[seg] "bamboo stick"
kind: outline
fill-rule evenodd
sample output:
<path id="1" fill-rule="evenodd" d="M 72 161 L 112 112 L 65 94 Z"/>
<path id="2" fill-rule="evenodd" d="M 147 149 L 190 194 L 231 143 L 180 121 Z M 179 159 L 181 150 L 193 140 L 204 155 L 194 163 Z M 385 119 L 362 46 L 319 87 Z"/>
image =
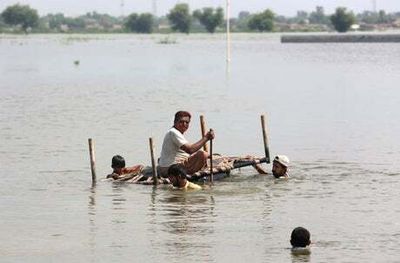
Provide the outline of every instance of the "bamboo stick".
<path id="1" fill-rule="evenodd" d="M 202 137 L 204 137 L 206 133 L 206 127 L 204 117 L 203 115 L 200 115 L 200 121 L 201 129 L 201 133 Z M 203 150 L 207 152 L 208 152 L 208 145 L 206 142 L 203 147 Z"/>
<path id="2" fill-rule="evenodd" d="M 263 136 L 264 147 L 265 153 L 266 162 L 269 164 L 270 162 L 270 154 L 269 150 L 268 137 L 267 130 L 265 122 L 265 116 L 263 115 L 261 115 L 261 121 Z"/>
<path id="3" fill-rule="evenodd" d="M 211 139 L 210 142 L 210 182 L 212 185 L 214 180 L 213 175 L 213 139 Z M 212 132 L 212 129 L 210 129 L 210 132 Z"/>
<path id="4" fill-rule="evenodd" d="M 235 162 L 232 169 L 236 169 L 244 167 L 251 166 L 257 164 L 266 163 L 267 161 L 265 157 L 263 158 L 247 161 L 241 161 Z"/>
<path id="5" fill-rule="evenodd" d="M 91 137 L 90 139 L 89 137 L 88 142 L 89 146 L 90 162 L 91 166 L 92 182 L 94 184 L 96 183 L 96 179 L 95 162 L 95 155 L 94 142 Z"/>
<path id="6" fill-rule="evenodd" d="M 228 65 L 231 60 L 231 48 L 230 25 L 230 0 L 226 0 L 226 61 Z"/>
<path id="7" fill-rule="evenodd" d="M 244 167 L 252 166 L 256 164 L 266 163 L 266 159 L 264 156 L 263 158 L 259 158 L 252 160 L 235 161 L 232 168 L 227 168 L 220 170 L 213 175 L 224 173 L 228 173 L 232 170 L 237 169 Z M 199 171 L 190 176 L 193 178 L 196 178 L 207 177 L 211 175 L 211 170 L 205 170 L 203 171 Z"/>
<path id="8" fill-rule="evenodd" d="M 150 151 L 151 157 L 152 169 L 153 181 L 156 186 L 158 183 L 157 169 L 154 154 L 154 149 L 153 138 L 150 137 L 149 140 Z"/>

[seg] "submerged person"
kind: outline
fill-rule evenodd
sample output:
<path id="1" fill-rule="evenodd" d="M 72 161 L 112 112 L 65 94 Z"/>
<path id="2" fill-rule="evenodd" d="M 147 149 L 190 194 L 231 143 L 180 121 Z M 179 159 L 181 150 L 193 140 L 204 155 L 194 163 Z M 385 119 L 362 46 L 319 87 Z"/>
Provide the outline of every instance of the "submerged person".
<path id="1" fill-rule="evenodd" d="M 289 177 L 288 172 L 289 159 L 287 156 L 283 155 L 276 155 L 273 161 L 272 169 L 272 173 L 275 178 L 287 178 Z M 260 174 L 268 174 L 268 172 L 259 164 L 252 165 L 257 171 Z"/>
<path id="2" fill-rule="evenodd" d="M 191 114 L 186 111 L 179 111 L 175 114 L 173 127 L 169 129 L 164 138 L 159 161 L 160 173 L 163 177 L 167 175 L 168 167 L 177 163 L 181 163 L 188 174 L 192 174 L 200 170 L 206 166 L 208 155 L 209 154 L 201 149 L 208 141 L 215 138 L 214 132 L 210 131 L 198 141 L 192 144 L 188 142 L 184 136 L 184 134 L 188 129 L 191 118 Z"/>
<path id="3" fill-rule="evenodd" d="M 292 252 L 295 254 L 310 254 L 311 250 L 310 252 L 309 246 L 311 243 L 310 237 L 310 233 L 306 228 L 300 227 L 296 227 L 292 232 L 290 242 L 292 246 Z"/>
<path id="4" fill-rule="evenodd" d="M 202 187 L 198 185 L 188 181 L 186 177 L 186 171 L 183 165 L 181 164 L 174 164 L 169 167 L 167 172 L 169 181 L 170 181 L 172 185 L 175 189 L 188 190 L 198 190 L 202 189 Z"/>
<path id="5" fill-rule="evenodd" d="M 136 165 L 131 167 L 126 167 L 125 160 L 121 155 L 116 155 L 112 157 L 111 169 L 112 167 L 113 171 L 111 174 L 107 175 L 107 178 L 110 178 L 117 179 L 122 176 L 128 174 L 136 174 L 140 173 L 144 166 L 140 165 Z"/>
<path id="6" fill-rule="evenodd" d="M 275 178 L 289 178 L 288 169 L 289 163 L 289 159 L 287 156 L 283 155 L 276 155 L 273 161 L 272 169 L 272 173 Z"/>

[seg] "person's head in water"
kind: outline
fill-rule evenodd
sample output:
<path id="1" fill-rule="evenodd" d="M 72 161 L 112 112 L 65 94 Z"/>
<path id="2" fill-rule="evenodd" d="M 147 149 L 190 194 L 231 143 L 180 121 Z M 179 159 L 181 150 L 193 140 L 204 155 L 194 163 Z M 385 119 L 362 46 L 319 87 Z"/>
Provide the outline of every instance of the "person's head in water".
<path id="1" fill-rule="evenodd" d="M 293 248 L 304 248 L 311 244 L 310 237 L 310 232 L 306 229 L 302 227 L 297 227 L 292 231 L 291 235 L 291 239 L 290 242 Z"/>
<path id="2" fill-rule="evenodd" d="M 278 155 L 273 159 L 272 173 L 276 179 L 277 178 L 284 176 L 287 176 L 288 167 L 289 163 L 289 159 L 287 156 L 283 155 Z"/>
<path id="3" fill-rule="evenodd" d="M 181 164 L 172 164 L 168 169 L 168 178 L 174 187 L 176 187 L 181 188 L 185 186 L 187 182 L 186 175 L 186 171 L 183 165 Z"/>
<path id="4" fill-rule="evenodd" d="M 119 174 L 121 174 L 121 171 L 124 167 L 125 169 L 125 160 L 122 156 L 118 155 L 116 155 L 112 157 L 112 162 L 111 167 L 113 168 L 113 172 Z"/>

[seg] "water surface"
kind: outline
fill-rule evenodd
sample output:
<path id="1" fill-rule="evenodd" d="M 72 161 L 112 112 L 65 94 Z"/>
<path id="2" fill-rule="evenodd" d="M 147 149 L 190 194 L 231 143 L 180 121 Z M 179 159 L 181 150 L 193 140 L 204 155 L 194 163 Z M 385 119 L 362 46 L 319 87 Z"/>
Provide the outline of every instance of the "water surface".
<path id="1" fill-rule="evenodd" d="M 280 44 L 278 35 L 241 34 L 233 36 L 231 63 L 227 69 L 225 61 L 225 43 L 222 35 L 175 35 L 177 44 L 163 45 L 158 43 L 164 36 L 109 35 L 105 36 L 64 35 L 48 36 L 0 36 L 0 156 L 2 172 L 0 232 L 0 255 L 3 262 L 111 262 L 161 262 L 244 262 L 397 262 L 400 251 L 399 164 L 400 92 L 396 86 L 400 81 L 400 46 L 395 44 Z M 251 169 L 243 169 L 228 179 L 200 192 L 175 192 L 162 186 L 155 189 L 149 186 L 116 184 L 99 180 L 96 187 L 91 187 L 87 139 L 95 139 L 98 177 L 108 173 L 112 155 L 119 153 L 124 156 L 129 164 L 150 163 L 148 138 L 153 136 L 159 153 L 164 132 L 172 125 L 173 114 L 179 109 L 186 109 L 193 113 L 193 120 L 187 136 L 193 142 L 200 135 L 198 118 L 201 113 L 206 116 L 207 125 L 216 131 L 214 151 L 229 155 L 263 155 L 263 150 L 259 115 L 267 113 L 271 154 L 287 154 L 292 162 L 290 181 L 275 181 L 269 176 L 259 176 Z M 306 257 L 291 256 L 289 248 L 289 236 L 292 228 L 302 225 L 311 231 L 313 241 L 312 254 Z"/>

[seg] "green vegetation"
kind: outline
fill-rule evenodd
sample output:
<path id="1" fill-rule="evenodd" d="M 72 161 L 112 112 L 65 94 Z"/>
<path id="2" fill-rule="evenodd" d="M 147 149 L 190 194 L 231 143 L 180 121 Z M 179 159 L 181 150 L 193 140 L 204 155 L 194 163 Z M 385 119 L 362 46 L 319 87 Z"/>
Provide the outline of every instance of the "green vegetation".
<path id="1" fill-rule="evenodd" d="M 176 39 L 171 38 L 168 36 L 166 37 L 161 39 L 156 43 L 161 44 L 175 44 L 177 43 Z"/>
<path id="2" fill-rule="evenodd" d="M 0 33 L 2 33 L 4 28 L 6 27 L 6 25 L 4 21 L 3 20 L 2 16 L 0 14 Z"/>
<path id="3" fill-rule="evenodd" d="M 329 25 L 330 21 L 328 16 L 325 15 L 324 8 L 321 6 L 317 6 L 315 11 L 311 12 L 309 16 L 309 23 L 314 24 L 318 24 Z"/>
<path id="4" fill-rule="evenodd" d="M 172 8 L 166 16 L 156 17 L 148 13 L 140 14 L 131 14 L 126 17 L 116 17 L 106 14 L 91 12 L 75 17 L 68 17 L 61 13 L 49 14 L 39 17 L 36 10 L 26 5 L 17 4 L 9 6 L 0 13 L 0 33 L 93 33 L 154 33 L 168 34 L 174 31 L 189 33 L 207 32 L 211 33 L 224 31 L 223 24 L 225 26 L 224 11 L 221 7 L 215 8 L 207 7 L 190 12 L 189 4 L 179 3 Z M 334 31 L 345 32 L 349 30 L 351 25 L 357 21 L 358 25 L 356 28 L 361 31 L 370 31 L 377 30 L 382 31 L 387 29 L 400 30 L 400 12 L 386 13 L 383 9 L 378 12 L 365 11 L 356 15 L 343 8 L 338 8 L 333 15 L 325 14 L 323 6 L 318 6 L 310 12 L 300 9 L 294 17 L 287 17 L 275 14 L 272 10 L 268 9 L 260 13 L 251 13 L 247 11 L 241 11 L 238 16 L 230 18 L 230 31 L 235 32 L 251 32 L 255 31 L 264 32 L 327 32 Z"/>
<path id="5" fill-rule="evenodd" d="M 184 33 L 189 33 L 190 31 L 192 18 L 189 12 L 189 7 L 187 4 L 181 3 L 183 4 L 176 4 L 174 8 L 170 10 L 169 14 L 167 16 L 171 24 L 171 26 L 174 31 L 178 31 Z"/>
<path id="6" fill-rule="evenodd" d="M 47 32 L 51 33 L 54 32 L 77 33 L 115 32 L 118 30 L 121 31 L 122 29 L 122 21 L 107 14 L 100 14 L 96 12 L 92 12 L 84 15 L 73 18 L 69 17 L 65 17 L 62 13 L 53 14 L 49 14 L 40 18 L 39 24 L 41 32 Z"/>
<path id="7" fill-rule="evenodd" d="M 355 17 L 353 13 L 352 12 L 348 12 L 347 13 L 346 8 L 340 7 L 338 8 L 337 8 L 335 13 L 331 17 L 331 21 L 336 31 L 341 32 L 346 32 L 350 29 L 351 25 L 355 23 Z"/>
<path id="8" fill-rule="evenodd" d="M 131 16 L 130 14 L 124 24 L 125 27 L 128 31 L 140 33 L 150 33 L 153 31 L 154 21 L 153 15 L 152 15 L 148 13 L 144 13 L 139 15 L 135 13 L 131 14 Z"/>
<path id="9" fill-rule="evenodd" d="M 400 19 L 399 18 L 400 13 L 391 14 L 387 14 L 384 10 L 380 10 L 379 12 L 375 12 L 365 11 L 362 13 L 357 15 L 357 20 L 361 22 L 361 23 L 370 24 L 379 24 L 392 23 L 396 21 L 396 19 Z"/>
<path id="10" fill-rule="evenodd" d="M 1 15 L 5 23 L 10 25 L 17 26 L 21 26 L 21 27 L 26 34 L 28 29 L 29 28 L 33 28 L 37 26 L 39 18 L 38 14 L 36 10 L 31 8 L 27 5 L 22 5 L 16 4 L 6 8 L 2 13 Z"/>
<path id="11" fill-rule="evenodd" d="M 231 29 L 235 30 L 239 32 L 249 32 L 248 23 L 251 17 L 251 13 L 247 11 L 241 11 L 238 16 L 238 18 L 231 19 Z"/>
<path id="12" fill-rule="evenodd" d="M 261 32 L 268 31 L 272 31 L 274 27 L 274 19 L 275 15 L 274 14 L 271 10 L 268 9 L 261 13 L 259 13 L 254 15 L 249 19 L 248 24 L 249 29 L 254 30 L 260 31 Z"/>
<path id="13" fill-rule="evenodd" d="M 224 13 L 222 8 L 218 8 L 214 10 L 214 8 L 208 7 L 207 7 L 200 10 L 195 10 L 193 13 L 193 17 L 197 18 L 200 22 L 206 29 L 209 33 L 214 33 L 217 27 L 222 25 L 224 17 Z"/>

